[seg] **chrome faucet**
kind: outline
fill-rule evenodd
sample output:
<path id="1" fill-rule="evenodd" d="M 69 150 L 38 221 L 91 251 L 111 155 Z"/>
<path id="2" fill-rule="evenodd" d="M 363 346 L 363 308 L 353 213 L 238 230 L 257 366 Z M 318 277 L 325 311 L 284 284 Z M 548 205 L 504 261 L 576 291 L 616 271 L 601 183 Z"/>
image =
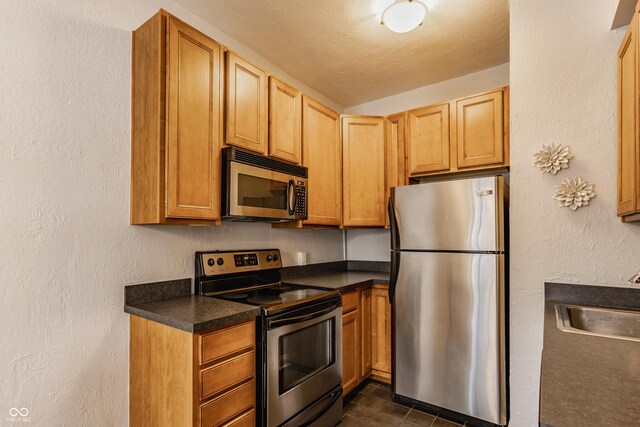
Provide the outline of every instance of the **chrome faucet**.
<path id="1" fill-rule="evenodd" d="M 628 280 L 631 283 L 636 284 L 640 284 L 640 272 L 639 272 L 635 274 Z"/>

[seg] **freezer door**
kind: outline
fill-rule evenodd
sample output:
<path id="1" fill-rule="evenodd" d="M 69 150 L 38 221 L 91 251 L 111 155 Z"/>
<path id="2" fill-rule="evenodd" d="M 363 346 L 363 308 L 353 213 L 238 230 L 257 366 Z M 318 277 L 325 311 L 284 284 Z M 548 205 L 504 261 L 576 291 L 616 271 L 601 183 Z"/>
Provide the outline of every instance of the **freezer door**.
<path id="1" fill-rule="evenodd" d="M 486 177 L 449 181 L 428 183 L 392 188 L 392 209 L 397 229 L 395 243 L 399 249 L 421 250 L 504 251 L 503 232 L 503 206 L 504 182 L 502 177 Z"/>
<path id="2" fill-rule="evenodd" d="M 410 398 L 501 425 L 506 424 L 506 382 L 504 324 L 504 288 L 503 284 L 504 254 L 486 254 L 402 252 L 393 309 L 395 318 L 394 339 L 395 393 Z"/>

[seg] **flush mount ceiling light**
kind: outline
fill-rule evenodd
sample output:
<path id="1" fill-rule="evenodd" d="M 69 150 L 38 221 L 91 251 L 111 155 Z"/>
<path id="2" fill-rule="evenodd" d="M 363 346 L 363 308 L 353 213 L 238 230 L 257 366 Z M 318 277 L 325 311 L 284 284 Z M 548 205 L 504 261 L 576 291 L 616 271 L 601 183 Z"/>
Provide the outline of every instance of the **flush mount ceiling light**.
<path id="1" fill-rule="evenodd" d="M 426 5 L 420 1 L 416 0 L 398 0 L 389 6 L 383 11 L 381 23 L 392 31 L 399 33 L 406 33 L 420 26 L 426 15 L 427 11 Z"/>

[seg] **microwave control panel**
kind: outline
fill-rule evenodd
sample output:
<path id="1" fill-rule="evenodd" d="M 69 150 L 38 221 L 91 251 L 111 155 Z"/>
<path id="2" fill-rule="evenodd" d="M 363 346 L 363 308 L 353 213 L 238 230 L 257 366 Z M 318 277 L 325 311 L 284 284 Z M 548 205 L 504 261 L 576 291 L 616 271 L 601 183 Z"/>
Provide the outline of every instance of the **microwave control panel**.
<path id="1" fill-rule="evenodd" d="M 295 204 L 295 210 L 294 215 L 295 213 L 296 218 L 305 219 L 307 218 L 307 209 L 306 202 L 307 198 L 306 193 L 306 187 L 303 181 L 297 181 L 297 184 L 295 188 L 295 197 L 296 201 Z"/>

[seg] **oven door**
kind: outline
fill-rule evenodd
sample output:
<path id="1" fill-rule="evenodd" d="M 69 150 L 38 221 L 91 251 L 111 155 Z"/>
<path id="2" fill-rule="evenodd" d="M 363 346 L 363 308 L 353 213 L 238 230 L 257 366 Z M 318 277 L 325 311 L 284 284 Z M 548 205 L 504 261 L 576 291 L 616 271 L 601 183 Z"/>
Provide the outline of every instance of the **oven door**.
<path id="1" fill-rule="evenodd" d="M 278 426 L 333 391 L 342 381 L 342 338 L 341 317 L 342 311 L 340 299 L 314 305 L 315 311 L 300 309 L 268 320 L 267 339 L 267 426 Z"/>
<path id="2" fill-rule="evenodd" d="M 283 173 L 232 161 L 230 165 L 229 199 L 228 203 L 230 216 L 271 218 L 278 219 L 295 219 L 295 207 L 296 199 L 295 195 L 296 179 L 301 179 Z"/>

